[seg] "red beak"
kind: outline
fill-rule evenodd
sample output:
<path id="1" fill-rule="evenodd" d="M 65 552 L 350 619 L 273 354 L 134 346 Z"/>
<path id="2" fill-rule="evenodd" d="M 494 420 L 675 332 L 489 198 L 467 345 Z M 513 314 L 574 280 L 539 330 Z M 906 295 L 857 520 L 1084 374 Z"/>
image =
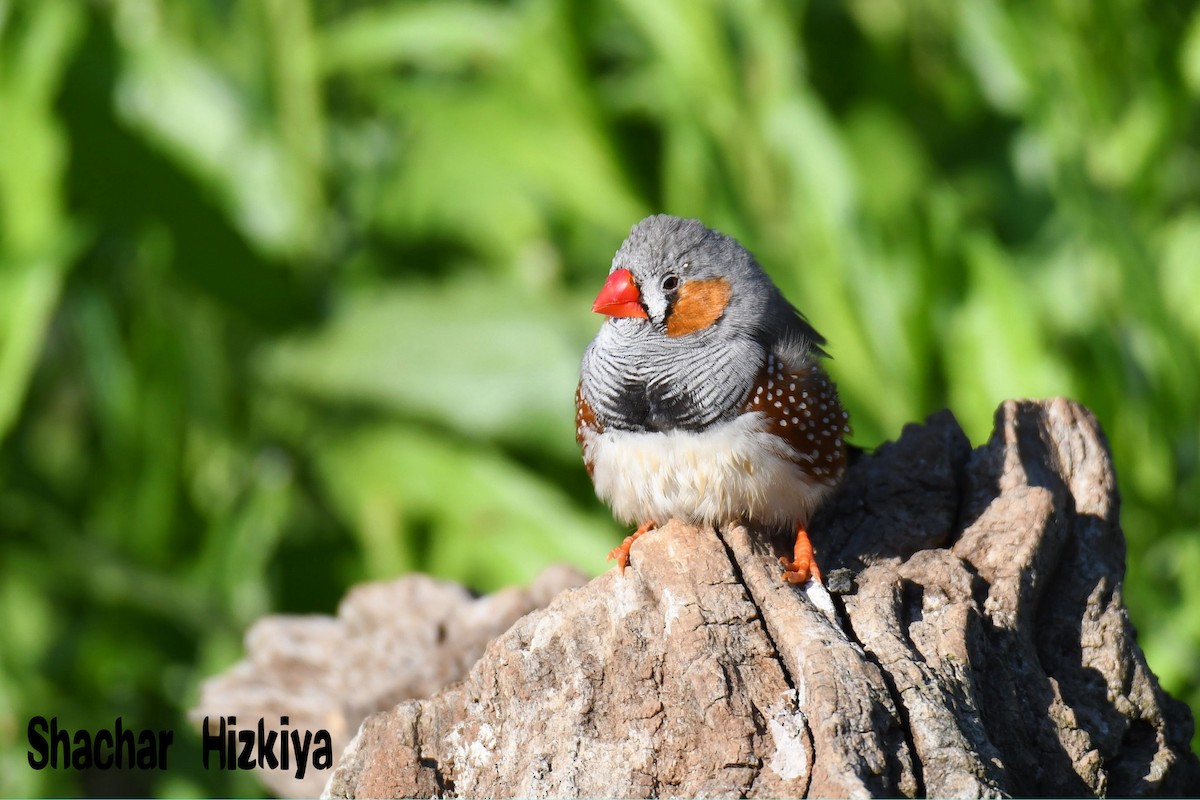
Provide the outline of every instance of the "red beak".
<path id="1" fill-rule="evenodd" d="M 617 269 L 610 274 L 593 305 L 592 311 L 614 317 L 626 317 L 649 318 L 640 303 L 640 294 L 628 269 Z"/>

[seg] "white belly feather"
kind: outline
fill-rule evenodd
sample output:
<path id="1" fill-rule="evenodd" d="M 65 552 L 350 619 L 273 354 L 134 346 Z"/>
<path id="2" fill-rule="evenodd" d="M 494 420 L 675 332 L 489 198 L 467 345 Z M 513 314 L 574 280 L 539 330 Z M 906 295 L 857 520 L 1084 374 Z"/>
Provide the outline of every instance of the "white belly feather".
<path id="1" fill-rule="evenodd" d="M 810 478 L 788 457 L 789 445 L 764 429 L 764 419 L 761 413 L 748 413 L 700 432 L 676 431 L 647 433 L 612 430 L 585 436 L 584 451 L 593 468 L 593 478 L 597 495 L 610 505 L 616 518 L 632 525 L 649 519 L 662 524 L 673 517 L 693 523 L 718 525 L 739 520 L 780 527 L 807 522 L 815 506 L 833 487 Z"/>

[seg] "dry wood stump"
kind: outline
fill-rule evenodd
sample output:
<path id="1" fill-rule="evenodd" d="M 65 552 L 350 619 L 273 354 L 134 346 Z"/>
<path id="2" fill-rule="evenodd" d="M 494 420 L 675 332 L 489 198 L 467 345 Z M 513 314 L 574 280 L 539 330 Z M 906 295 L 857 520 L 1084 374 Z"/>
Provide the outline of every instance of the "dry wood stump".
<path id="1" fill-rule="evenodd" d="M 259 641 L 243 664 L 206 685 L 201 707 L 266 716 L 287 700 L 261 697 L 264 686 L 288 685 L 319 717 L 339 719 L 344 743 L 359 720 L 373 710 L 346 749 L 325 790 L 333 797 L 426 796 L 937 796 L 941 797 L 1200 795 L 1200 766 L 1189 748 L 1193 722 L 1188 708 L 1164 694 L 1145 662 L 1122 600 L 1125 547 L 1119 524 L 1116 483 L 1106 442 L 1092 414 L 1068 400 L 1007 402 L 998 410 L 993 437 L 973 452 L 952 414 L 941 412 L 853 464 L 842 486 L 811 527 L 830 590 L 794 588 L 780 581 L 776 555 L 787 546 L 741 527 L 710 531 L 673 523 L 637 541 L 625 576 L 610 571 L 590 582 L 558 570 L 524 594 L 510 594 L 494 625 L 454 626 L 455 617 L 481 618 L 491 597 L 429 604 L 411 596 L 418 582 L 432 593 L 451 591 L 426 579 L 404 579 L 375 589 L 393 612 L 365 622 L 344 608 L 340 618 L 291 622 L 286 641 L 313 641 L 304 624 L 323 630 L 330 653 L 287 659 L 288 645 Z M 364 670 L 364 658 L 346 659 L 350 640 L 369 651 L 391 654 L 375 667 L 383 677 L 344 679 L 348 669 Z M 335 687 L 366 682 L 382 687 L 369 702 Z M 414 630 L 423 644 L 401 653 L 394 643 Z M 276 790 L 312 794 L 314 786 L 280 783 Z M 437 679 L 426 675 L 431 661 L 444 667 Z"/>

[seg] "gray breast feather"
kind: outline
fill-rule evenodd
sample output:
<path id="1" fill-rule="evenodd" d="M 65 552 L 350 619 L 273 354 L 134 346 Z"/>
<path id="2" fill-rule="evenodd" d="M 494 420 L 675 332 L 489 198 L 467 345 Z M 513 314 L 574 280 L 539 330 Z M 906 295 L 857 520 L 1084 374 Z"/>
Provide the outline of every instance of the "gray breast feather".
<path id="1" fill-rule="evenodd" d="M 736 415 L 747 397 L 764 358 L 762 346 L 753 340 L 736 340 L 717 347 L 703 347 L 697 342 L 671 342 L 668 346 L 610 334 L 611 326 L 606 324 L 585 354 L 581 372 L 584 397 L 604 427 L 635 431 L 698 430 Z"/>

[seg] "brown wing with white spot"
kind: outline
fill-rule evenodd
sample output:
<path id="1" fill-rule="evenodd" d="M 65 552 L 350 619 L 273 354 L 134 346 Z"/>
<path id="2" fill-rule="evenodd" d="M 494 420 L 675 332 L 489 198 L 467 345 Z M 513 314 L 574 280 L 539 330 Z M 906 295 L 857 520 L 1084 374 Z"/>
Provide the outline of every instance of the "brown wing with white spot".
<path id="1" fill-rule="evenodd" d="M 576 412 L 576 440 L 583 453 L 585 466 L 589 476 L 593 476 L 593 462 L 588 459 L 586 450 L 584 448 L 585 439 L 589 434 L 596 435 L 603 432 L 603 427 L 596 418 L 593 409 L 582 396 L 582 381 L 577 387 L 575 396 Z"/>
<path id="2" fill-rule="evenodd" d="M 841 405 L 834 384 L 817 364 L 806 364 L 797 371 L 787 370 L 781 359 L 769 354 L 767 360 L 742 409 L 746 412 L 762 412 L 768 420 L 768 430 L 786 440 L 794 450 L 794 460 L 815 480 L 832 485 L 838 481 L 846 466 L 845 438 L 850 434 L 848 415 Z"/>

